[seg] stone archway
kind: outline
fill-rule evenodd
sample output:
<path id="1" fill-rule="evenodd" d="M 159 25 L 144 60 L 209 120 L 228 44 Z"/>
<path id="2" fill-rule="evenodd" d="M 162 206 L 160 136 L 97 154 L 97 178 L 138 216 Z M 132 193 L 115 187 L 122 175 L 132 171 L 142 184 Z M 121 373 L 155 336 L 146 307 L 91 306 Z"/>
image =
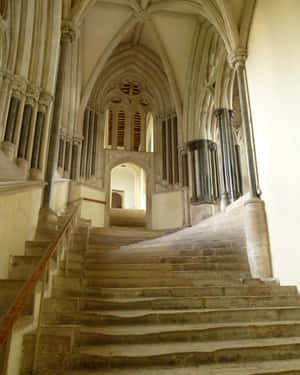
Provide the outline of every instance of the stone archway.
<path id="1" fill-rule="evenodd" d="M 146 182 L 146 228 L 151 229 L 152 225 L 152 195 L 154 191 L 153 164 L 154 166 L 154 153 L 132 152 L 121 151 L 113 150 L 105 150 L 105 166 L 104 185 L 106 193 L 106 206 L 104 222 L 105 227 L 110 226 L 110 218 L 111 196 L 111 173 L 114 168 L 119 165 L 128 163 L 133 164 L 140 168 L 144 170 Z"/>

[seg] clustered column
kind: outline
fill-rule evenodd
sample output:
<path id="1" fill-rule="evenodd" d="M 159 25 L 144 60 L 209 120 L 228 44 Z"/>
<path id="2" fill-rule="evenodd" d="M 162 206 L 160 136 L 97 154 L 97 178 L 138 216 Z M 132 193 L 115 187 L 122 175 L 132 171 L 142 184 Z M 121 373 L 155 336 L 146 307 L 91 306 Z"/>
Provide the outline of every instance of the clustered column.
<path id="1" fill-rule="evenodd" d="M 43 180 L 42 167 L 43 131 L 45 119 L 49 112 L 50 105 L 53 99 L 51 95 L 35 86 L 24 83 L 21 78 L 10 77 L 11 81 L 11 89 L 7 90 L 9 95 L 7 113 L 2 117 L 5 122 L 4 136 L 3 141 L 1 146 L 6 155 L 12 160 L 16 160 L 17 165 L 24 171 L 24 176 L 33 179 Z"/>
<path id="2" fill-rule="evenodd" d="M 262 194 L 259 186 L 259 182 L 257 166 L 253 128 L 251 113 L 250 101 L 249 97 L 247 75 L 245 62 L 247 57 L 247 50 L 240 49 L 234 54 L 230 57 L 232 66 L 235 69 L 238 83 L 239 94 L 242 119 L 242 124 L 246 158 L 248 172 L 249 188 L 249 193 L 252 198 L 258 197 Z"/>
<path id="3" fill-rule="evenodd" d="M 188 146 L 190 157 L 191 184 L 192 192 L 192 197 L 191 199 L 193 203 L 212 203 L 219 200 L 219 175 L 217 161 L 217 151 L 216 144 L 209 140 L 202 139 L 189 142 Z M 187 154 L 184 158 L 184 162 L 186 165 Z"/>
<path id="4" fill-rule="evenodd" d="M 85 109 L 84 119 L 82 137 L 82 143 L 80 161 L 80 179 L 85 181 L 95 177 L 96 175 L 97 149 L 98 145 L 98 122 L 99 114 L 93 109 L 89 107 Z"/>
<path id="5" fill-rule="evenodd" d="M 162 178 L 165 183 L 169 185 L 175 185 L 179 184 L 179 167 L 178 144 L 178 123 L 177 116 L 172 116 L 162 120 Z"/>
<path id="6" fill-rule="evenodd" d="M 51 204 L 53 188 L 54 188 L 54 179 L 57 163 L 56 159 L 59 140 L 59 130 L 61 126 L 62 114 L 62 108 L 64 89 L 64 79 L 66 75 L 68 58 L 71 48 L 70 48 L 75 35 L 74 31 L 67 27 L 62 30 L 59 62 L 58 67 L 57 80 L 55 92 L 55 97 L 53 115 L 51 131 L 49 145 L 45 180 L 47 184 L 44 191 L 43 203 L 43 207 L 50 208 Z"/>
<path id="7" fill-rule="evenodd" d="M 237 166 L 236 153 L 234 145 L 233 136 L 232 123 L 233 111 L 223 108 L 221 109 L 217 109 L 215 112 L 218 122 L 219 129 L 220 135 L 220 140 L 222 160 L 223 180 L 223 184 L 224 190 L 222 193 L 222 200 L 225 206 L 226 205 L 236 200 L 239 196 Z"/>
<path id="8" fill-rule="evenodd" d="M 70 177 L 72 180 L 77 181 L 79 177 L 80 171 L 79 172 L 80 160 L 80 155 L 82 138 L 78 136 L 74 136 L 72 142 L 72 155 L 71 164 Z"/>

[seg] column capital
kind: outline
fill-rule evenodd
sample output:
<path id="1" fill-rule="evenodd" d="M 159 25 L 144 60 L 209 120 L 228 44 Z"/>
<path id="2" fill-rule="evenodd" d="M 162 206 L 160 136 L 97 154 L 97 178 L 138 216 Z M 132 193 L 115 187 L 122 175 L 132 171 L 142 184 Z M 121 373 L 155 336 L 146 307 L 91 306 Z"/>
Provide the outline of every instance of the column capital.
<path id="1" fill-rule="evenodd" d="M 228 55 L 228 60 L 230 65 L 233 69 L 237 69 L 238 67 L 243 66 L 244 68 L 248 55 L 248 50 L 245 48 L 237 48 L 237 49 Z"/>
<path id="2" fill-rule="evenodd" d="M 45 91 L 41 91 L 39 97 L 39 103 L 44 106 L 48 107 L 53 101 L 54 98 L 53 97 L 49 92 Z"/>
<path id="3" fill-rule="evenodd" d="M 230 115 L 232 119 L 233 118 L 235 113 L 233 110 L 225 108 L 218 108 L 220 109 L 215 109 L 214 113 L 217 118 L 219 118 L 226 113 L 230 113 L 228 114 Z"/>
<path id="4" fill-rule="evenodd" d="M 77 32 L 70 21 L 63 21 L 61 31 L 61 41 L 64 42 L 68 42 L 72 43 L 75 40 Z"/>
<path id="5" fill-rule="evenodd" d="M 27 95 L 27 100 L 33 101 L 34 102 L 38 101 L 40 93 L 40 88 L 34 85 L 30 84 L 27 86 L 26 97 Z"/>
<path id="6" fill-rule="evenodd" d="M 14 75 L 12 76 L 11 77 L 11 87 L 14 92 L 15 95 L 16 93 L 16 96 L 21 96 L 25 95 L 27 87 L 27 81 L 24 77 L 15 75 Z"/>
<path id="7" fill-rule="evenodd" d="M 73 144 L 78 145 L 80 145 L 82 143 L 83 137 L 81 135 L 75 134 L 72 138 Z"/>

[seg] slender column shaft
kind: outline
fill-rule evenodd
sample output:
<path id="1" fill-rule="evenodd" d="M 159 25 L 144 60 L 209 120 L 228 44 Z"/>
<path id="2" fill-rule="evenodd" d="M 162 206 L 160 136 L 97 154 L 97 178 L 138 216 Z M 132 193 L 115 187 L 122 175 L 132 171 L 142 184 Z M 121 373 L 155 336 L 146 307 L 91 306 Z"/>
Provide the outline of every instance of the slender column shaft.
<path id="1" fill-rule="evenodd" d="M 182 167 L 183 181 L 183 185 L 184 187 L 188 187 L 189 186 L 189 182 L 188 165 L 188 155 L 187 153 L 183 153 L 182 156 Z"/>
<path id="2" fill-rule="evenodd" d="M 178 122 L 177 117 L 174 117 L 173 120 L 173 151 L 174 159 L 173 157 L 174 163 L 174 180 L 175 184 L 179 184 L 179 170 L 178 151 Z"/>
<path id="3" fill-rule="evenodd" d="M 26 159 L 30 162 L 31 162 L 31 158 L 33 147 L 35 130 L 36 128 L 37 119 L 38 107 L 38 102 L 35 102 L 33 107 L 33 111 L 31 119 L 29 136 L 28 143 Z"/>
<path id="4" fill-rule="evenodd" d="M 173 177 L 173 151 L 172 132 L 172 122 L 171 118 L 169 118 L 167 124 L 167 152 L 168 158 L 167 156 L 168 176 L 168 184 L 172 185 L 174 181 Z"/>
<path id="5" fill-rule="evenodd" d="M 190 157 L 190 164 L 191 174 L 190 172 L 191 178 L 192 196 L 191 198 L 192 202 L 196 202 L 197 200 L 197 187 L 196 168 L 196 154 L 195 156 L 196 151 L 194 147 L 190 148 L 190 153 L 189 151 Z"/>
<path id="6" fill-rule="evenodd" d="M 64 29 L 62 33 L 59 63 L 58 67 L 56 87 L 54 104 L 52 125 L 51 129 L 47 164 L 45 178 L 47 184 L 44 191 L 43 206 L 49 208 L 51 207 L 52 195 L 54 187 L 54 179 L 56 167 L 56 159 L 59 135 L 59 129 L 61 124 L 64 81 L 67 72 L 66 70 L 67 66 L 66 65 L 67 59 L 69 52 L 71 43 L 74 36 L 72 31 Z"/>
<path id="7" fill-rule="evenodd" d="M 238 197 L 237 191 L 236 170 L 236 163 L 234 146 L 233 141 L 233 137 L 231 120 L 233 115 L 233 111 L 226 109 L 219 109 L 215 111 L 218 120 L 220 133 L 221 150 L 223 171 L 224 185 L 223 199 L 227 202 L 232 202 Z"/>
<path id="8" fill-rule="evenodd" d="M 162 177 L 163 181 L 167 181 L 167 145 L 166 126 L 166 121 L 162 121 Z"/>
<path id="9" fill-rule="evenodd" d="M 41 142 L 42 138 L 44 125 L 45 117 L 45 113 L 40 111 L 37 114 L 36 124 L 34 137 L 32 153 L 31 162 L 31 168 L 39 169 L 40 168 L 40 164 Z"/>
<path id="10" fill-rule="evenodd" d="M 94 112 L 92 111 L 90 111 L 89 123 L 88 130 L 87 150 L 86 169 L 86 179 L 89 179 L 91 175 L 91 165 L 92 151 L 93 137 L 94 117 Z"/>
<path id="11" fill-rule="evenodd" d="M 98 117 L 97 113 L 95 113 L 94 120 L 93 139 L 92 155 L 91 170 L 91 175 L 94 176 L 95 176 L 96 170 L 96 160 L 97 154 L 98 136 Z"/>
<path id="12" fill-rule="evenodd" d="M 72 149 L 72 155 L 71 168 L 71 172 L 70 176 L 72 180 L 76 181 L 77 179 L 77 172 L 78 154 L 78 145 L 74 143 L 73 142 Z"/>
<path id="13" fill-rule="evenodd" d="M 85 112 L 84 116 L 83 133 L 83 138 L 81 150 L 81 156 L 80 171 L 80 175 L 83 179 L 85 177 L 86 163 L 87 144 L 88 130 L 89 119 L 90 113 L 89 109 L 86 109 Z"/>
<path id="14" fill-rule="evenodd" d="M 242 119 L 242 124 L 244 140 L 246 157 L 248 174 L 249 184 L 249 191 L 251 197 L 258 197 L 262 194 L 259 185 L 259 179 L 258 175 L 256 155 L 252 120 L 250 102 L 248 89 L 248 85 L 246 72 L 246 68 L 244 62 L 237 61 L 235 65 L 238 83 L 239 94 L 241 111 Z"/>
<path id="15" fill-rule="evenodd" d="M 65 143 L 65 150 L 64 155 L 65 153 L 64 160 L 64 171 L 67 172 L 69 171 L 69 166 L 70 158 L 71 146 L 70 141 L 68 138 Z"/>
<path id="16" fill-rule="evenodd" d="M 28 104 L 26 104 L 24 108 L 24 112 L 23 117 L 21 130 L 20 139 L 18 151 L 18 158 L 21 158 L 26 159 L 27 150 L 28 144 L 29 133 L 33 109 L 32 105 Z"/>
<path id="17" fill-rule="evenodd" d="M 0 137 L 1 141 L 4 140 L 5 125 L 7 121 L 8 112 L 10 103 L 11 95 L 11 90 L 9 87 L 9 79 L 5 77 L 2 78 L 0 93 Z"/>
<path id="18" fill-rule="evenodd" d="M 65 140 L 63 135 L 62 134 L 59 138 L 58 152 L 58 156 L 57 167 L 59 168 L 63 168 L 64 158 Z"/>
<path id="19" fill-rule="evenodd" d="M 4 137 L 4 141 L 10 142 L 12 143 L 13 141 L 16 122 L 19 105 L 20 102 L 18 98 L 12 96 L 10 102 L 7 120 L 6 127 L 6 129 Z"/>
<path id="20" fill-rule="evenodd" d="M 236 163 L 236 172 L 238 184 L 238 191 L 240 196 L 243 195 L 243 184 L 242 171 L 241 156 L 240 151 L 240 147 L 239 145 L 235 145 Z"/>
<path id="21" fill-rule="evenodd" d="M 15 125 L 13 139 L 13 143 L 18 147 L 20 139 L 24 111 L 26 98 L 25 95 L 22 94 L 19 105 L 18 112 Z M 16 151 L 17 153 L 17 148 Z"/>

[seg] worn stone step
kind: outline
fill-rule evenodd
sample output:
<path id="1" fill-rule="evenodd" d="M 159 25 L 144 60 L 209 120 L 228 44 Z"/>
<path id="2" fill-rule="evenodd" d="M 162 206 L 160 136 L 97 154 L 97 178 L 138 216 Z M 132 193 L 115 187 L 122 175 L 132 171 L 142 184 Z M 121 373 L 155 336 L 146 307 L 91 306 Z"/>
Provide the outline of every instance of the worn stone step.
<path id="1" fill-rule="evenodd" d="M 32 256 L 39 256 L 43 255 L 48 247 L 51 243 L 51 241 L 42 241 L 34 240 L 32 241 L 26 241 L 25 244 L 25 255 Z"/>
<path id="2" fill-rule="evenodd" d="M 123 270 L 117 271 L 113 270 L 93 271 L 85 270 L 85 274 L 86 278 L 101 279 L 107 278 L 114 279 L 122 279 L 127 278 L 131 279 L 142 278 L 153 280 L 164 279 L 164 278 L 173 279 L 195 280 L 202 279 L 240 279 L 249 278 L 251 274 L 247 271 L 233 270 L 228 271 L 224 270 L 217 271 L 201 270 L 196 272 L 192 271 L 170 271 L 166 273 L 163 273 L 159 271 L 153 271 L 135 270 L 131 271 Z"/>
<path id="3" fill-rule="evenodd" d="M 278 307 L 244 308 L 212 309 L 198 309 L 154 310 L 141 310 L 137 311 L 127 310 L 117 311 L 119 310 L 105 311 L 79 311 L 79 307 L 73 303 L 63 311 L 54 308 L 45 310 L 43 317 L 44 324 L 81 324 L 90 326 L 121 325 L 174 324 L 189 324 L 196 323 L 196 324 L 247 322 L 290 321 L 300 321 L 300 307 Z"/>
<path id="4" fill-rule="evenodd" d="M 99 328 L 95 327 L 81 327 L 80 334 L 76 344 L 81 346 L 86 345 L 118 344 L 129 345 L 136 344 L 178 342 L 205 342 L 223 340 L 236 340 L 283 337 L 300 337 L 300 321 L 286 321 L 282 322 L 274 322 L 236 323 L 202 324 L 153 325 L 139 326 L 135 325 L 123 326 L 108 326 Z"/>
<path id="5" fill-rule="evenodd" d="M 9 278 L 17 280 L 26 280 L 37 265 L 41 259 L 41 256 L 26 256 L 28 255 L 20 256 L 16 256 L 14 255 L 10 257 L 9 272 L 8 271 Z M 55 259 L 52 258 L 50 261 L 50 267 L 55 267 L 56 265 Z"/>
<path id="6" fill-rule="evenodd" d="M 248 271 L 249 267 L 248 263 L 244 262 L 219 262 L 179 263 L 162 263 L 128 264 L 123 263 L 119 264 L 118 263 L 106 264 L 91 262 L 87 262 L 89 263 L 85 263 L 85 270 L 92 271 L 92 270 L 103 271 L 138 271 L 142 269 L 144 271 L 158 271 L 162 272 L 167 271 L 187 271 L 210 270 L 244 270 Z"/>
<path id="7" fill-rule="evenodd" d="M 300 357 L 300 337 L 294 337 L 292 338 L 252 339 L 245 340 L 223 341 L 199 343 L 199 342 L 155 344 L 123 345 L 100 345 L 81 347 L 74 351 L 71 363 L 72 368 L 77 369 L 82 368 L 87 369 L 111 367 L 162 366 L 185 366 L 199 364 L 223 363 L 234 362 L 267 360 L 296 359 Z"/>
<path id="8" fill-rule="evenodd" d="M 72 350 L 74 342 L 74 329 L 72 328 L 59 326 L 59 328 L 43 327 L 41 329 L 40 341 L 37 362 L 37 368 L 38 372 L 43 372 L 52 368 L 57 368 L 63 365 L 64 360 L 69 356 Z M 36 336 L 35 332 L 25 335 L 23 341 L 23 351 L 27 354 L 22 356 L 22 374 L 32 374 L 33 359 L 33 355 L 35 348 L 35 344 Z"/>
<path id="9" fill-rule="evenodd" d="M 24 284 L 24 280 L 12 279 L 1 279 L 0 282 L 0 317 L 7 312 L 8 309 L 13 302 L 17 296 L 20 290 Z M 23 314 L 27 315 L 31 315 L 33 312 L 33 297 L 31 297 L 25 307 L 23 311 Z"/>
<path id="10" fill-rule="evenodd" d="M 89 299 L 85 300 L 81 299 L 84 310 L 120 310 L 159 309 L 177 309 L 224 308 L 237 307 L 241 308 L 250 307 L 265 307 L 296 306 L 300 306 L 300 296 L 240 296 L 238 297 L 218 296 L 216 297 L 159 297 L 155 298 L 119 299 Z"/>
<path id="11" fill-rule="evenodd" d="M 155 252 L 144 252 L 133 253 L 128 251 L 112 250 L 109 251 L 108 247 L 106 252 L 104 248 L 100 249 L 97 251 L 89 246 L 86 255 L 86 260 L 96 260 L 100 262 L 105 262 L 112 263 L 116 262 L 121 263 L 178 263 L 190 261 L 190 258 L 195 258 L 195 261 L 203 260 L 203 257 L 216 257 L 216 259 L 223 259 L 227 257 L 246 260 L 247 258 L 245 251 L 234 249 L 208 249 L 188 250 L 164 251 L 153 253 Z"/>
<path id="12" fill-rule="evenodd" d="M 61 375 L 140 375 L 219 375 L 300 375 L 300 359 L 295 360 L 267 361 L 235 363 L 227 363 L 197 366 L 172 367 L 170 368 L 165 367 L 145 368 L 142 367 L 126 369 L 122 368 L 113 369 L 89 370 L 91 371 L 83 370 L 76 370 L 65 372 Z"/>
<path id="13" fill-rule="evenodd" d="M 190 287 L 196 287 L 229 286 L 250 285 L 255 286 L 264 284 L 262 281 L 254 279 L 245 278 L 237 279 L 239 278 L 233 279 L 227 278 L 213 279 L 208 276 L 207 278 L 195 280 L 179 278 L 148 278 L 104 278 L 100 279 L 94 278 L 85 278 L 85 285 L 89 287 L 116 288 L 126 288 L 149 287 L 169 287 L 173 286 Z M 274 281 L 273 283 L 275 286 L 276 284 Z"/>
<path id="14" fill-rule="evenodd" d="M 177 287 L 135 288 L 84 288 L 84 295 L 94 297 L 120 298 L 125 297 L 129 298 L 146 297 L 180 297 L 189 296 L 187 297 L 197 296 L 201 297 L 206 296 L 263 296 L 280 295 L 285 296 L 292 295 L 297 296 L 298 294 L 297 288 L 294 286 L 242 286 L 223 287 L 221 286 L 197 288 L 187 287 Z"/>

